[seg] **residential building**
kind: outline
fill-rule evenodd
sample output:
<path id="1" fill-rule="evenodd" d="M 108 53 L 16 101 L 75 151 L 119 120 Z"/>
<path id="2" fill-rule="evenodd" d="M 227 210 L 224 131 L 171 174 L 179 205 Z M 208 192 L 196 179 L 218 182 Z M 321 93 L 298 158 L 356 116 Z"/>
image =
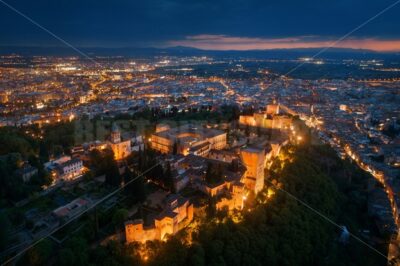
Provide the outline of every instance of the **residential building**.
<path id="1" fill-rule="evenodd" d="M 55 160 L 53 160 L 44 164 L 46 170 L 50 171 L 54 179 L 71 180 L 73 180 L 82 175 L 84 170 L 83 163 L 79 158 L 72 158 L 69 156 L 63 156 Z"/>

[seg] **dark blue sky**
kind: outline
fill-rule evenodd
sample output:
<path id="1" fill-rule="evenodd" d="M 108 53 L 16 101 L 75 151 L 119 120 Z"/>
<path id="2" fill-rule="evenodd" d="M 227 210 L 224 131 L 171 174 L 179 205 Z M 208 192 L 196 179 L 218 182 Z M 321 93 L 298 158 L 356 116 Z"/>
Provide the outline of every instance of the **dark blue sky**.
<path id="1" fill-rule="evenodd" d="M 288 45 L 295 43 L 316 43 L 316 46 L 324 46 L 325 41 L 332 41 L 351 30 L 397 0 L 279 0 L 275 1 L 261 0 L 119 0 L 112 1 L 98 0 L 4 0 L 62 38 L 76 46 L 101 46 L 105 47 L 124 46 L 134 47 L 139 46 L 154 46 L 185 45 L 203 48 L 236 48 L 244 47 L 257 48 L 257 45 L 243 46 L 243 44 L 257 44 L 261 47 L 270 48 L 271 43 L 279 45 L 282 41 Z M 59 45 L 63 45 L 46 33 L 0 3 L 0 45 Z M 360 40 L 369 45 L 380 45 L 381 40 L 388 46 L 388 41 L 397 41 L 391 47 L 397 47 L 400 37 L 400 5 L 399 4 L 351 36 L 348 46 L 354 45 Z"/>

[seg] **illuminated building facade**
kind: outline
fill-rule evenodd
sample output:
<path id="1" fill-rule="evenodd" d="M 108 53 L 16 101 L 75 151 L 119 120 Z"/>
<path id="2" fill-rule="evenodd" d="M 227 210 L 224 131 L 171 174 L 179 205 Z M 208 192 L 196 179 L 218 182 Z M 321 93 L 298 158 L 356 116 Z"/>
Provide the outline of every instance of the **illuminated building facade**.
<path id="1" fill-rule="evenodd" d="M 179 128 L 168 129 L 154 133 L 151 137 L 151 147 L 156 150 L 162 153 L 172 153 L 175 145 L 177 153 L 185 155 L 190 154 L 201 156 L 206 156 L 210 151 L 212 149 L 220 150 L 225 148 L 227 143 L 227 135 L 224 131 L 213 129 L 201 128 L 197 128 L 190 126 L 177 127 Z"/>
<path id="2" fill-rule="evenodd" d="M 244 181 L 245 173 L 246 169 L 237 162 L 236 167 L 232 166 L 232 162 L 229 163 L 193 155 L 189 155 L 179 162 L 177 167 L 181 170 L 184 170 L 181 176 L 187 176 L 190 180 L 188 184 L 192 188 L 202 192 L 209 197 L 213 197 L 217 199 L 216 204 L 216 208 L 220 210 L 225 208 L 231 211 L 235 209 L 239 210 L 243 208 L 245 198 L 248 192 L 243 181 Z M 209 167 L 222 169 L 222 178 L 219 182 L 213 183 L 208 183 L 205 176 Z"/>
<path id="3" fill-rule="evenodd" d="M 141 242 L 143 243 L 147 241 L 158 240 L 165 240 L 166 235 L 173 235 L 186 226 L 193 220 L 193 205 L 186 199 L 176 194 L 171 194 L 166 200 L 164 209 L 152 222 L 151 226 L 145 226 L 143 219 L 138 219 L 131 221 L 127 221 L 125 224 L 125 234 L 127 243 L 136 242 Z"/>
<path id="4" fill-rule="evenodd" d="M 222 197 L 216 204 L 216 209 L 219 210 L 226 209 L 230 211 L 235 210 L 233 209 L 239 210 L 243 209 L 246 198 L 247 193 L 243 184 L 241 183 L 235 183 L 233 184 L 228 184 L 229 193 L 230 191 L 229 197 Z"/>
<path id="5" fill-rule="evenodd" d="M 129 140 L 122 141 L 121 138 L 121 134 L 119 129 L 117 125 L 113 123 L 112 130 L 110 140 L 108 143 L 108 145 L 112 150 L 114 154 L 114 158 L 117 160 L 121 160 L 125 158 L 131 154 L 131 141 Z"/>
<path id="6" fill-rule="evenodd" d="M 1 103 L 3 104 L 8 102 L 9 101 L 9 97 L 8 93 L 4 92 L 0 92 L 0 103 Z"/>
<path id="7" fill-rule="evenodd" d="M 73 180 L 79 177 L 83 174 L 84 170 L 83 164 L 82 160 L 81 160 L 77 158 L 72 158 L 72 160 L 70 156 L 63 156 L 59 158 L 46 163 L 44 165 L 46 169 L 47 170 L 52 173 L 53 178 L 61 179 L 66 180 Z"/>
<path id="8" fill-rule="evenodd" d="M 292 123 L 292 117 L 286 115 L 281 112 L 282 107 L 278 104 L 273 104 L 271 105 L 267 105 L 265 111 L 260 113 L 255 113 L 252 115 L 241 115 L 239 118 L 239 122 L 241 125 L 245 125 L 253 127 L 267 128 L 278 129 L 289 129 Z"/>
<path id="9" fill-rule="evenodd" d="M 245 148 L 241 150 L 241 157 L 242 161 L 246 168 L 244 183 L 245 183 L 247 189 L 256 193 L 263 189 L 264 185 L 264 170 L 266 162 L 266 155 L 264 149 L 256 148 L 252 148 L 248 147 L 250 148 Z"/>

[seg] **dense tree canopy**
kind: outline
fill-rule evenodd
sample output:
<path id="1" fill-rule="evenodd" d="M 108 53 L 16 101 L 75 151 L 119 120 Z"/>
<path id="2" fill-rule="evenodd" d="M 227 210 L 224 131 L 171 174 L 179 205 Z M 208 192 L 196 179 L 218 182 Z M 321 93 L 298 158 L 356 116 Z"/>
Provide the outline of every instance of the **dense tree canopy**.
<path id="1" fill-rule="evenodd" d="M 97 176 L 105 175 L 106 183 L 112 186 L 117 186 L 121 184 L 122 178 L 119 172 L 118 166 L 116 161 L 114 158 L 114 153 L 110 150 L 107 149 L 103 151 L 95 150 L 91 150 L 90 156 L 91 162 L 91 166 L 94 170 L 94 174 Z"/>

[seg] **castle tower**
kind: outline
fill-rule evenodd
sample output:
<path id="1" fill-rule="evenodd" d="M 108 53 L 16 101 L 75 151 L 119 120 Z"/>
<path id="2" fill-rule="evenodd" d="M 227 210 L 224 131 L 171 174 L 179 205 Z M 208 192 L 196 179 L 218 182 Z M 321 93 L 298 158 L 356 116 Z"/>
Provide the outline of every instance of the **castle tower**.
<path id="1" fill-rule="evenodd" d="M 266 107 L 266 114 L 271 115 L 278 115 L 280 112 L 280 105 L 279 103 L 275 103 L 273 104 L 268 104 Z"/>
<path id="2" fill-rule="evenodd" d="M 249 148 L 241 149 L 241 158 L 243 163 L 247 169 L 245 175 L 245 184 L 248 189 L 256 193 L 263 189 L 264 185 L 264 171 L 266 159 L 265 153 L 263 149 L 255 148 Z"/>
<path id="3" fill-rule="evenodd" d="M 125 224 L 125 234 L 127 243 L 135 242 L 136 241 L 141 242 L 145 242 L 146 240 L 144 237 L 143 220 L 141 219 L 136 219 L 138 220 L 131 221 L 127 221 Z"/>

